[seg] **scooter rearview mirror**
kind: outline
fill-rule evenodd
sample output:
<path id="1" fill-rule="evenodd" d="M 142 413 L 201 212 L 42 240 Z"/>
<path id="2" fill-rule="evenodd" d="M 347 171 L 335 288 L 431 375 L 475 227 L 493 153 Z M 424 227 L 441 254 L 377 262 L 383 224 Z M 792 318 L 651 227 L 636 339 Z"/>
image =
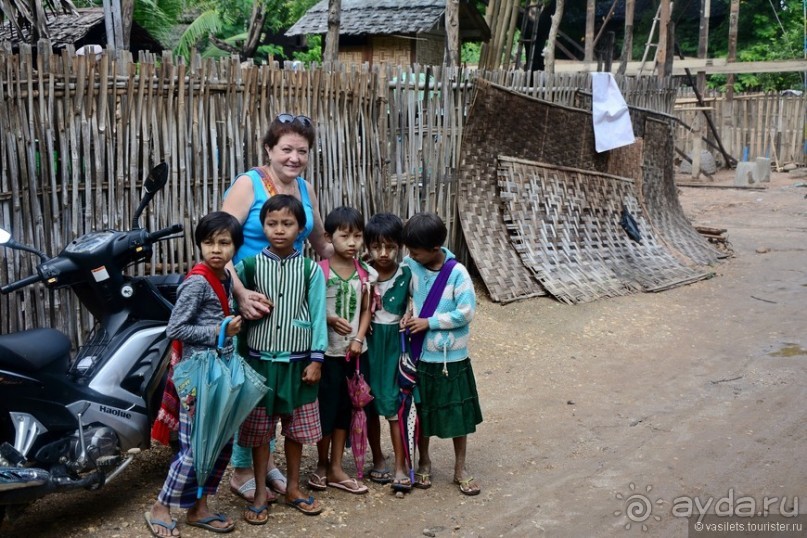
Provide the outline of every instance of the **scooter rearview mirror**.
<path id="1" fill-rule="evenodd" d="M 132 229 L 140 229 L 139 217 L 156 193 L 166 185 L 168 178 L 168 172 L 169 168 L 166 162 L 161 162 L 150 171 L 147 177 L 144 181 L 144 188 L 146 192 L 132 218 Z"/>
<path id="2" fill-rule="evenodd" d="M 167 163 L 162 162 L 151 170 L 144 182 L 144 188 L 148 194 L 152 194 L 162 189 L 166 185 L 168 178 L 168 171 L 169 169 Z"/>
<path id="3" fill-rule="evenodd" d="M 0 228 L 0 245 L 4 245 L 10 242 L 11 238 L 11 234 L 7 231 L 4 229 Z"/>

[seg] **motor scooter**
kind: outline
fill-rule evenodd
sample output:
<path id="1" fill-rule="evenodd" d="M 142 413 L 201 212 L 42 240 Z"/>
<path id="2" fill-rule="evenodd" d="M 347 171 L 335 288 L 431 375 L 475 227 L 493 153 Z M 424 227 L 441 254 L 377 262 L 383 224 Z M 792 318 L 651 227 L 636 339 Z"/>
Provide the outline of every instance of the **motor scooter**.
<path id="1" fill-rule="evenodd" d="M 0 246 L 35 253 L 40 259 L 36 273 L 0 287 L 3 295 L 39 282 L 52 289 L 69 287 L 97 322 L 85 342 L 72 357 L 70 340 L 63 332 L 50 328 L 37 328 L 0 335 L 0 525 L 4 516 L 15 517 L 26 505 L 49 494 L 81 488 L 98 489 L 118 476 L 141 450 L 150 447 L 150 430 L 160 405 L 169 361 L 169 343 L 165 331 L 182 275 L 131 276 L 124 273 L 128 266 L 152 258 L 154 243 L 181 235 L 183 227 L 180 223 L 152 232 L 139 226 L 140 215 L 168 180 L 168 166 L 163 163 L 152 169 L 144 183 L 145 193 L 133 216 L 131 230 L 92 231 L 74 239 L 55 257 L 49 257 L 35 248 L 15 242 L 10 233 L 0 228 Z"/>

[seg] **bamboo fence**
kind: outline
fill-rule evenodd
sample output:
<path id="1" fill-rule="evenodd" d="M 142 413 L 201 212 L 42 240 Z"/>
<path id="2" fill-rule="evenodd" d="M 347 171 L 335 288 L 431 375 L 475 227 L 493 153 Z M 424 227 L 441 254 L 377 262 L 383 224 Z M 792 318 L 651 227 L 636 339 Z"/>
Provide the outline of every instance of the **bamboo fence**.
<path id="1" fill-rule="evenodd" d="M 185 224 L 185 238 L 158 245 L 151 263 L 132 270 L 144 273 L 184 272 L 197 260 L 191 233 L 201 216 L 220 207 L 224 193 L 236 175 L 262 162 L 261 138 L 273 117 L 282 112 L 309 115 L 317 125 L 317 141 L 305 175 L 315 188 L 322 215 L 341 204 L 357 207 L 367 216 L 380 211 L 392 211 L 404 218 L 424 209 L 441 214 L 449 228 L 449 247 L 462 253 L 463 247 L 456 207 L 457 180 L 463 129 L 476 78 L 483 77 L 525 93 L 565 105 L 574 105 L 591 93 L 589 74 L 548 74 L 517 71 L 479 71 L 439 66 L 337 66 L 298 68 L 290 64 L 253 65 L 232 59 L 206 60 L 196 57 L 188 64 L 167 52 L 157 55 L 142 53 L 136 60 L 127 54 L 108 51 L 99 57 L 76 56 L 71 48 L 55 54 L 44 41 L 34 50 L 23 46 L 19 54 L 0 49 L 0 226 L 13 232 L 14 239 L 54 255 L 70 240 L 93 229 L 127 229 L 142 192 L 142 181 L 151 167 L 164 160 L 170 167 L 169 183 L 144 216 L 144 226 L 153 229 L 178 222 Z M 0 298 L 0 333 L 41 326 L 57 327 L 79 342 L 92 321 L 67 290 L 50 291 L 39 284 Z M 677 88 L 672 81 L 616 77 L 629 104 L 671 114 Z M 28 254 L 6 250 L 0 262 L 0 282 L 6 283 L 34 273 L 37 260 Z M 502 110 L 501 114 L 519 114 L 513 110 Z M 529 136 L 530 126 L 524 125 L 524 136 Z"/>
<path id="2" fill-rule="evenodd" d="M 706 113 L 710 114 L 726 152 L 738 161 L 753 160 L 758 157 L 769 158 L 775 170 L 789 163 L 805 164 L 805 140 L 807 136 L 805 129 L 805 118 L 807 114 L 807 94 L 797 95 L 784 95 L 774 92 L 766 93 L 735 95 L 731 101 L 720 95 L 707 96 L 703 99 Z M 689 155 L 692 151 L 694 139 L 698 136 L 707 136 L 706 122 L 701 116 L 703 109 L 694 97 L 683 95 L 675 103 L 675 117 L 680 120 L 676 128 L 675 136 L 677 148 Z M 705 144 L 701 147 L 720 157 L 719 152 Z"/>

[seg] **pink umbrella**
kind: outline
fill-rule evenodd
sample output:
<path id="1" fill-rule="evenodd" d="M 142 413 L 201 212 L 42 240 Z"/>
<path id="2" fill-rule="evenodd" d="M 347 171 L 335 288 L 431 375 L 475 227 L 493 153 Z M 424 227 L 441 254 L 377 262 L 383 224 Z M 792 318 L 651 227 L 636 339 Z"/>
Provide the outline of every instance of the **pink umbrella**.
<path id="1" fill-rule="evenodd" d="M 349 439 L 350 439 L 352 453 L 356 464 L 358 480 L 363 479 L 363 469 L 367 447 L 366 422 L 366 416 L 364 408 L 374 398 L 370 393 L 370 387 L 365 380 L 359 369 L 359 356 L 356 356 L 356 370 L 353 376 L 347 381 L 349 393 L 353 408 L 351 420 Z M 349 353 L 346 357 L 347 362 L 351 360 L 351 356 Z"/>

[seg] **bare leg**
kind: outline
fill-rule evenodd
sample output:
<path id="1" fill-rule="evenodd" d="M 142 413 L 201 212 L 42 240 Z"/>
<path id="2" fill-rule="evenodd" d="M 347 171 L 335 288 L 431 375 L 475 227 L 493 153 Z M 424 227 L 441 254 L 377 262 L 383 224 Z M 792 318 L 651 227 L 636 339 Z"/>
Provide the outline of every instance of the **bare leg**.
<path id="1" fill-rule="evenodd" d="M 476 481 L 472 477 L 468 476 L 465 466 L 467 443 L 467 436 L 453 438 L 453 442 L 455 454 L 454 482 L 460 486 L 460 491 L 467 495 L 475 495 L 479 493 L 481 489 Z"/>
<path id="2" fill-rule="evenodd" d="M 429 452 L 430 438 L 422 435 L 418 442 L 418 465 L 416 473 L 415 487 L 418 487 L 424 489 L 431 487 L 431 461 Z"/>
<path id="3" fill-rule="evenodd" d="M 347 430 L 337 428 L 333 430 L 330 454 L 330 462 L 327 469 L 327 476 L 328 482 L 340 482 L 351 479 L 343 469 L 342 463 L 347 437 Z"/>
<path id="4" fill-rule="evenodd" d="M 253 503 L 253 507 L 259 508 L 267 504 L 266 476 L 269 453 L 269 444 L 256 447 L 252 449 L 253 459 L 253 463 L 255 474 L 256 489 Z M 245 510 L 244 517 L 249 521 L 259 521 L 269 516 L 261 512 L 257 513 L 250 510 Z"/>
<path id="5" fill-rule="evenodd" d="M 388 421 L 390 432 L 390 436 L 394 454 L 395 462 L 395 480 L 398 481 L 409 477 L 409 469 L 406 463 L 403 442 L 398 421 Z"/>
<path id="6" fill-rule="evenodd" d="M 373 464 L 373 470 L 378 471 L 386 471 L 386 460 L 381 445 L 381 431 L 380 418 L 377 416 L 367 417 L 367 433 L 368 443 L 372 454 Z"/>
<path id="7" fill-rule="evenodd" d="M 302 444 L 286 437 L 284 446 L 286 455 L 287 465 L 287 477 L 288 477 L 286 498 L 287 504 L 302 498 L 308 498 L 302 494 L 300 487 L 300 468 L 302 453 Z M 305 502 L 299 504 L 306 510 L 315 510 L 320 508 L 318 501 L 314 500 L 313 505 Z"/>
<path id="8" fill-rule="evenodd" d="M 317 450 L 318 458 L 316 468 L 314 475 L 309 478 L 309 483 L 321 486 L 314 489 L 324 489 L 327 485 L 327 474 L 329 466 L 329 458 L 332 439 L 332 434 L 324 435 L 317 443 Z M 291 467 L 290 463 L 288 466 Z"/>

